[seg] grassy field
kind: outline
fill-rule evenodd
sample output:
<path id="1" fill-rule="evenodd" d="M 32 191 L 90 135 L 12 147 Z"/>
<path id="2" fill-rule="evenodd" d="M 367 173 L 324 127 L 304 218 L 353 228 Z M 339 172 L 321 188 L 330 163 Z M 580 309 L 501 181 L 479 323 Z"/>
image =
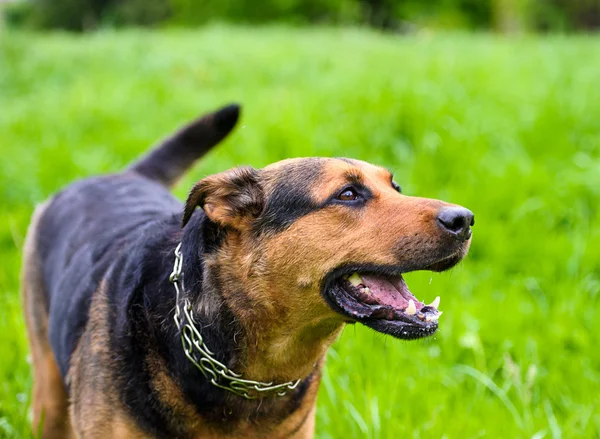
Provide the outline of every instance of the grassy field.
<path id="1" fill-rule="evenodd" d="M 242 163 L 260 167 L 282 158 L 313 155 L 354 157 L 391 167 L 406 194 L 440 198 L 467 206 L 477 214 L 471 254 L 460 267 L 443 274 L 417 273 L 406 276 L 413 292 L 424 301 L 442 295 L 440 331 L 432 340 L 401 342 L 360 327 L 349 327 L 330 352 L 318 404 L 317 429 L 319 438 L 584 438 L 600 437 L 600 135 L 600 37 L 502 39 L 490 36 L 447 35 L 385 36 L 358 30 L 307 30 L 212 27 L 201 31 L 110 32 L 87 36 L 0 34 L 0 437 L 27 438 L 31 381 L 18 292 L 21 249 L 32 206 L 75 179 L 120 169 L 158 139 L 201 112 L 233 100 L 244 104 L 243 120 L 233 136 L 195 168 L 175 192 L 181 199 L 194 180 Z"/>

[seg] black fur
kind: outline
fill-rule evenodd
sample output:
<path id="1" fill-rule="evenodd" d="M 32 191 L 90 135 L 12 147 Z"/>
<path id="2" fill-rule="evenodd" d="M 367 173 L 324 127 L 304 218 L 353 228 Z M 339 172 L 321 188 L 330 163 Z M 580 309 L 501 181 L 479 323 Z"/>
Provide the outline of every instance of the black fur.
<path id="1" fill-rule="evenodd" d="M 40 222 L 37 243 L 44 271 L 44 280 L 47 287 L 50 317 L 49 326 L 49 337 L 61 372 L 64 377 L 68 370 L 69 360 L 87 320 L 91 296 L 110 267 L 125 248 L 130 251 L 132 242 L 138 238 L 140 231 L 159 220 L 179 214 L 181 207 L 165 188 L 144 178 L 131 174 L 93 178 L 76 183 L 60 193 L 51 201 Z"/>
<path id="2" fill-rule="evenodd" d="M 240 106 L 236 104 L 231 104 L 213 113 L 205 116 L 189 124 L 162 142 L 147 155 L 131 166 L 130 170 L 167 186 L 171 186 L 190 166 L 224 138 L 235 126 L 239 117 Z"/>
<path id="3" fill-rule="evenodd" d="M 235 370 L 240 363 L 239 352 L 244 343 L 244 332 L 220 293 L 218 267 L 207 271 L 204 259 L 219 248 L 227 237 L 228 229 L 210 221 L 202 210 L 190 210 L 182 230 L 182 206 L 166 188 L 198 158 L 232 129 L 238 117 L 239 107 L 232 105 L 196 121 L 173 136 L 124 173 L 87 179 L 69 186 L 50 201 L 41 218 L 36 239 L 47 295 L 49 318 L 49 340 L 65 385 L 73 354 L 88 321 L 92 296 L 102 282 L 108 302 L 109 347 L 115 364 L 111 365 L 112 381 L 131 417 L 147 432 L 158 437 L 186 437 L 182 424 L 170 408 L 162 405 L 152 385 L 148 359 L 153 359 L 166 366 L 170 376 L 204 421 L 226 431 L 235 429 L 237 422 L 243 420 L 256 421 L 267 418 L 275 424 L 297 409 L 315 375 L 306 378 L 297 389 L 284 398 L 249 401 L 211 384 L 184 354 L 179 332 L 173 319 L 176 305 L 175 289 L 169 280 L 175 258 L 174 251 L 178 243 L 182 243 L 185 296 L 191 301 L 203 338 L 218 360 Z M 255 176 L 258 171 L 248 168 L 252 178 L 233 181 L 233 192 L 246 185 L 254 196 L 263 196 Z M 256 217 L 264 205 L 262 199 L 235 198 Z M 211 307 L 200 306 L 209 301 Z"/>
<path id="4" fill-rule="evenodd" d="M 279 180 L 266 202 L 263 210 L 255 225 L 255 232 L 260 233 L 277 233 L 283 231 L 299 218 L 323 207 L 319 203 L 315 202 L 308 190 L 317 179 L 322 175 L 323 161 L 319 158 L 310 158 L 302 162 L 285 165 L 283 171 L 286 177 Z"/>
<path id="5" fill-rule="evenodd" d="M 278 233 L 283 231 L 298 219 L 330 204 L 341 204 L 351 207 L 361 207 L 374 196 L 363 183 L 359 174 L 352 172 L 346 173 L 347 185 L 339 188 L 341 192 L 345 187 L 352 186 L 361 198 L 350 202 L 336 200 L 339 192 L 334 192 L 324 201 L 318 202 L 313 199 L 308 191 L 323 174 L 323 158 L 310 158 L 298 163 L 285 166 L 283 170 L 285 177 L 280 179 L 266 201 L 265 206 L 255 225 L 256 234 L 267 233 Z M 337 159 L 352 164 L 357 162 L 350 159 Z"/>
<path id="6" fill-rule="evenodd" d="M 173 267 L 175 246 L 182 241 L 185 294 L 197 308 L 200 301 L 209 299 L 218 303 L 218 313 L 196 316 L 204 339 L 218 360 L 235 369 L 238 362 L 239 345 L 243 345 L 243 332 L 221 297 L 216 273 L 207 271 L 203 263 L 205 254 L 219 245 L 224 232 L 210 222 L 202 210 L 195 212 L 183 231 L 180 227 L 182 206 L 164 187 L 132 173 L 83 180 L 53 198 L 41 221 L 38 242 L 43 265 L 50 310 L 50 340 L 62 375 L 65 380 L 73 351 L 87 322 L 91 297 L 103 279 L 109 303 L 110 348 L 117 364 L 113 379 L 120 390 L 120 398 L 130 414 L 145 431 L 158 437 L 186 437 L 178 421 L 167 407 L 163 407 L 150 384 L 150 373 L 147 368 L 147 356 L 159 356 L 167 366 L 170 375 L 206 422 L 232 429 L 240 419 L 258 419 L 267 416 L 283 419 L 298 407 L 312 377 L 306 380 L 279 405 L 277 411 L 270 410 L 271 402 L 249 401 L 211 385 L 185 356 L 173 317 L 175 308 L 175 289 L 168 279 Z M 205 230 L 211 230 L 209 247 L 205 243 Z"/>

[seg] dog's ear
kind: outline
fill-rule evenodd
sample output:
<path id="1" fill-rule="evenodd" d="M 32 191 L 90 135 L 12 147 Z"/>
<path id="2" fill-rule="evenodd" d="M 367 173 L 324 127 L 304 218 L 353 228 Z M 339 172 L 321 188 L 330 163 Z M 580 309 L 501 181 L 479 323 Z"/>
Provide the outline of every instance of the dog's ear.
<path id="1" fill-rule="evenodd" d="M 210 220 L 222 226 L 242 230 L 247 229 L 251 226 L 251 222 L 261 213 L 264 203 L 263 198 L 263 192 L 259 182 L 260 171 L 250 167 L 238 167 L 222 173 L 210 176 L 200 181 L 192 188 L 186 201 L 182 226 L 186 225 L 197 206 L 201 207 Z"/>

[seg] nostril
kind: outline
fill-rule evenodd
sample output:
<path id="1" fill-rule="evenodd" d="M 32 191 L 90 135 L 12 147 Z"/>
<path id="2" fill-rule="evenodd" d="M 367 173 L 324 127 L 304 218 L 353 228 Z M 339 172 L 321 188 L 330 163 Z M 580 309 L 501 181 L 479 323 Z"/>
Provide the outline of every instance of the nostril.
<path id="1" fill-rule="evenodd" d="M 462 207 L 447 207 L 439 210 L 437 219 L 441 227 L 458 239 L 462 240 L 466 240 L 470 238 L 471 234 L 470 226 L 474 224 L 474 214 L 469 210 Z"/>
<path id="2" fill-rule="evenodd" d="M 465 223 L 464 218 L 460 217 L 453 217 L 455 218 L 447 219 L 443 219 L 441 218 L 439 219 L 445 228 L 449 230 L 454 232 L 458 232 L 462 230 L 465 226 Z"/>

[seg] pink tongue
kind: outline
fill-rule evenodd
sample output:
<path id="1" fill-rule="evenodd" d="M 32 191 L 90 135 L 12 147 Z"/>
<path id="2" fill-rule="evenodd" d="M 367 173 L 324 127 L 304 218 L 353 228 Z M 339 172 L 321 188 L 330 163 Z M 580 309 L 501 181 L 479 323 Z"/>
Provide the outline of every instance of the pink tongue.
<path id="1" fill-rule="evenodd" d="M 403 309 L 408 306 L 408 300 L 410 299 L 414 300 L 417 309 L 419 309 L 423 306 L 409 291 L 402 278 L 394 279 L 391 281 L 385 278 L 369 275 L 360 275 L 363 281 L 362 283 L 370 289 L 372 294 L 380 303 L 391 306 L 395 308 Z"/>

